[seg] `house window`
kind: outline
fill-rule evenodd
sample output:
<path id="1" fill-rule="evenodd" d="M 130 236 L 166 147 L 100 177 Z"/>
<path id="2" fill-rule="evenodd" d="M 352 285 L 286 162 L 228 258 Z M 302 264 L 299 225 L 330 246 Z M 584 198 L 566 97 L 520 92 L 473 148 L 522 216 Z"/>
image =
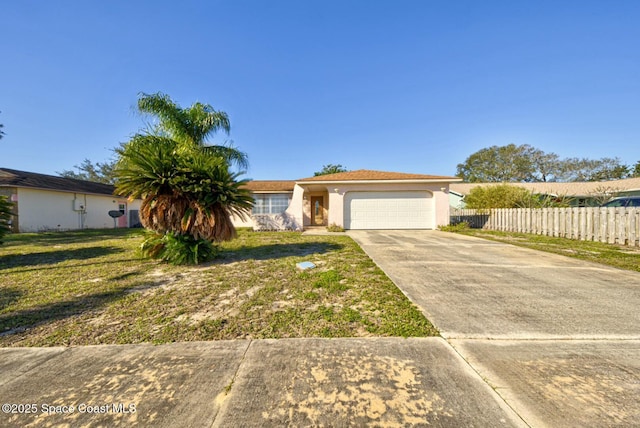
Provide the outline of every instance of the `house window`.
<path id="1" fill-rule="evenodd" d="M 290 201 L 290 195 L 286 194 L 258 194 L 254 196 L 254 206 L 252 212 L 254 214 L 278 214 L 284 212 L 288 208 Z"/>

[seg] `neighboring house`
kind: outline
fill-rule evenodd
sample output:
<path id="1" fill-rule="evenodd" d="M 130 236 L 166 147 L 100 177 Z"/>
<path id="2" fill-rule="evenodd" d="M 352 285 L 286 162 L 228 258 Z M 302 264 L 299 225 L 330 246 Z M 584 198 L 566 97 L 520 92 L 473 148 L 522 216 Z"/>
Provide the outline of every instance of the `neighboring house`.
<path id="1" fill-rule="evenodd" d="M 621 196 L 635 196 L 640 195 L 640 177 L 598 182 L 550 182 L 528 183 L 504 183 L 524 188 L 535 194 L 565 199 L 572 206 L 598 206 L 612 197 Z M 450 205 L 455 208 L 465 208 L 464 198 L 474 187 L 495 185 L 503 183 L 452 183 L 449 192 Z"/>
<path id="2" fill-rule="evenodd" d="M 254 194 L 257 202 L 249 222 L 233 222 L 238 226 L 250 226 L 258 230 L 302 230 L 309 227 L 335 225 L 348 229 L 434 229 L 439 226 L 449 224 L 449 203 L 448 194 L 450 183 L 461 181 L 458 177 L 412 174 L 365 170 L 353 171 L 312 177 L 294 181 L 262 182 L 250 182 L 247 186 Z M 284 209 L 285 200 L 289 205 Z"/>
<path id="3" fill-rule="evenodd" d="M 73 230 L 90 228 L 139 227 L 138 212 L 141 200 L 129 201 L 125 198 L 114 195 L 114 186 L 86 181 L 15 170 L 6 168 L 0 168 L 0 194 L 8 197 L 13 204 L 12 231 L 17 232 L 32 232 L 56 230 Z M 109 216 L 109 211 L 120 211 L 123 215 L 115 219 Z"/>

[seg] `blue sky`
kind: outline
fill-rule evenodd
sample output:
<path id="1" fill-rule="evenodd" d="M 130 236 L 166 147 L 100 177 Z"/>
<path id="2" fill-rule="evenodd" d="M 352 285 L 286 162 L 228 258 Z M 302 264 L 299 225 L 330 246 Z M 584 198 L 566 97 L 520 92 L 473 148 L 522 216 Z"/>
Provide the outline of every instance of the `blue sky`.
<path id="1" fill-rule="evenodd" d="M 296 179 L 310 176 L 325 164 L 341 164 L 350 169 L 370 169 L 454 176 L 457 164 L 479 149 L 493 145 L 526 144 L 567 157 L 619 157 L 624 163 L 634 164 L 640 157 L 640 1 L 435 1 L 319 1 L 237 0 L 215 1 L 23 1 L 3 2 L 0 8 L 0 119 L 6 134 L 0 142 L 0 166 L 49 174 L 71 168 L 87 157 L 94 162 L 109 160 L 113 149 L 145 125 L 134 108 L 139 92 L 165 92 L 184 107 L 199 100 L 229 113 L 232 127 L 230 136 L 218 135 L 211 141 L 218 144 L 228 139 L 249 155 L 250 165 L 246 177 L 257 179 Z"/>

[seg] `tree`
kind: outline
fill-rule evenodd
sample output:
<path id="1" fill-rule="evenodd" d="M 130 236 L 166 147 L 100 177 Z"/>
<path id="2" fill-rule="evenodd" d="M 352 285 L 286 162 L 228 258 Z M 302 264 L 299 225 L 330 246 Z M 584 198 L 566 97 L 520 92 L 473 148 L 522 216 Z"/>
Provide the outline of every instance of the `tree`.
<path id="1" fill-rule="evenodd" d="M 599 186 L 589 193 L 590 199 L 592 199 L 592 204 L 596 206 L 600 206 L 615 197 L 619 193 L 621 189 L 615 186 L 611 186 L 606 184 L 604 184 Z"/>
<path id="2" fill-rule="evenodd" d="M 322 170 L 314 173 L 314 176 L 318 176 L 331 174 L 345 172 L 349 171 L 345 168 L 345 167 L 340 164 L 326 164 L 328 165 L 323 165 Z"/>
<path id="3" fill-rule="evenodd" d="M 528 190 L 511 184 L 493 184 L 489 185 L 474 187 L 464 199 L 467 208 L 484 210 L 495 208 L 535 208 L 555 206 L 567 206 L 566 202 L 563 198 L 557 199 L 535 194 Z"/>
<path id="4" fill-rule="evenodd" d="M 528 145 L 520 145 L 510 144 L 506 146 L 494 146 L 479 150 L 467 158 L 465 162 L 457 166 L 457 176 L 462 178 L 467 182 L 527 182 L 536 181 L 536 166 L 533 159 L 537 159 L 541 162 L 545 153 Z"/>
<path id="5" fill-rule="evenodd" d="M 619 158 L 614 158 L 591 159 L 583 158 L 568 158 L 562 161 L 561 170 L 559 174 L 561 181 L 603 181 L 627 178 L 630 174 L 630 168 L 622 164 Z"/>
<path id="6" fill-rule="evenodd" d="M 2 244 L 4 236 L 11 231 L 9 222 L 12 216 L 12 205 L 5 196 L 0 196 L 0 244 Z"/>
<path id="7" fill-rule="evenodd" d="M 457 166 L 457 175 L 468 182 L 536 182 L 559 181 L 605 181 L 626 178 L 633 175 L 631 167 L 622 164 L 619 158 L 604 158 L 600 159 L 572 158 L 560 159 L 556 153 L 546 153 L 541 150 L 525 144 L 518 146 L 511 144 L 506 146 L 494 146 L 477 151 L 468 157 L 465 162 Z"/>
<path id="8" fill-rule="evenodd" d="M 207 138 L 219 131 L 230 132 L 230 124 L 228 116 L 225 112 L 217 111 L 210 105 L 197 102 L 188 108 L 184 109 L 177 105 L 168 95 L 160 93 L 152 94 L 141 93 L 138 102 L 138 108 L 140 112 L 155 117 L 158 121 L 155 125 L 151 125 L 151 133 L 156 135 L 169 137 L 182 144 L 199 146 L 214 155 L 222 157 L 230 164 L 234 164 L 243 169 L 248 168 L 248 156 L 235 148 L 231 144 L 223 145 L 207 145 Z"/>
<path id="9" fill-rule="evenodd" d="M 640 161 L 637 161 L 630 173 L 630 176 L 633 177 L 640 177 Z"/>
<path id="10" fill-rule="evenodd" d="M 185 262 L 198 263 L 215 252 L 211 244 L 233 239 L 237 233 L 231 220 L 232 215 L 244 216 L 252 207 L 253 200 L 248 190 L 242 188 L 247 180 L 238 180 L 240 173 L 231 173 L 230 162 L 246 164 L 246 155 L 228 147 L 223 150 L 204 144 L 206 138 L 220 129 L 229 130 L 229 123 L 226 113 L 215 111 L 211 106 L 198 103 L 184 109 L 176 104 L 167 96 L 162 94 L 150 95 L 142 94 L 139 103 L 140 110 L 147 113 L 157 110 L 158 125 L 146 132 L 137 134 L 115 151 L 120 155 L 115 170 L 117 191 L 132 198 L 141 198 L 140 219 L 144 227 L 157 233 L 144 243 L 144 247 L 150 255 L 179 263 Z"/>
<path id="11" fill-rule="evenodd" d="M 70 170 L 64 170 L 57 174 L 63 177 L 89 181 L 107 184 L 115 184 L 115 179 L 114 170 L 116 161 L 104 162 L 105 163 L 98 162 L 94 165 L 89 159 L 85 159 L 81 165 L 77 165 L 73 166 L 79 171 L 75 172 Z"/>

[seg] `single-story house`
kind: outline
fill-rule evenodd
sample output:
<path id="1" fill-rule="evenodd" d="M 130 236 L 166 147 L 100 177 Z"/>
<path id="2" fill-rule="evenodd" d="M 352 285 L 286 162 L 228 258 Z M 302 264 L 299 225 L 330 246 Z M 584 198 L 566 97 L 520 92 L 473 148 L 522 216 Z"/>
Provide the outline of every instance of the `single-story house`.
<path id="1" fill-rule="evenodd" d="M 114 195 L 114 186 L 110 185 L 4 168 L 0 168 L 0 195 L 6 196 L 13 204 L 12 231 L 17 232 L 33 232 L 57 230 L 73 230 L 89 228 L 122 228 L 139 226 L 138 212 L 141 202 L 140 200 L 129 201 L 125 198 Z M 121 216 L 114 219 L 109 214 L 110 210 L 120 212 Z"/>
<path id="2" fill-rule="evenodd" d="M 256 230 L 302 230 L 309 227 L 334 225 L 348 229 L 430 229 L 449 224 L 449 185 L 462 179 L 454 177 L 365 170 L 360 170 L 287 181 L 250 181 L 245 186 L 253 194 L 255 202 L 253 210 L 245 219 L 233 218 L 235 227 L 251 227 Z M 69 230 L 89 228 L 134 227 L 139 225 L 140 200 L 130 201 L 114 194 L 114 187 L 110 185 L 9 169 L 0 167 L 0 195 L 5 195 L 14 203 L 12 229 L 16 232 L 32 232 L 54 230 Z M 108 215 L 111 210 L 124 214 L 114 220 Z"/>
<path id="3" fill-rule="evenodd" d="M 580 207 L 585 206 L 598 206 L 608 199 L 617 196 L 640 196 L 640 177 L 617 180 L 594 182 L 548 182 L 526 183 L 505 183 L 521 187 L 539 195 L 565 199 L 572 206 Z M 458 182 L 451 184 L 449 193 L 450 205 L 454 208 L 465 208 L 464 198 L 474 187 L 495 185 L 503 183 L 464 183 Z"/>
<path id="4" fill-rule="evenodd" d="M 254 195 L 256 203 L 249 221 L 233 220 L 236 226 L 250 226 L 257 230 L 302 230 L 309 227 L 334 225 L 348 229 L 434 229 L 439 226 L 449 224 L 449 184 L 462 180 L 456 177 L 364 170 L 358 170 L 311 177 L 293 181 L 251 181 L 247 185 Z"/>

